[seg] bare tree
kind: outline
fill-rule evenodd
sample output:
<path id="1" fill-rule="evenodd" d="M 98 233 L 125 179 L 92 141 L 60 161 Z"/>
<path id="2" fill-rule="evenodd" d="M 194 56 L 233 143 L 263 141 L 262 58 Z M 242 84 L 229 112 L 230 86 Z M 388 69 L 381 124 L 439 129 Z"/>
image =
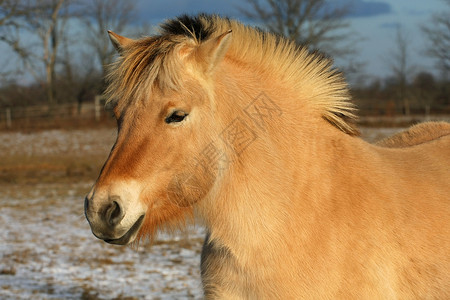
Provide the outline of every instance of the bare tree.
<path id="1" fill-rule="evenodd" d="M 435 14 L 430 24 L 422 27 L 423 32 L 426 34 L 429 41 L 429 45 L 428 50 L 429 55 L 437 59 L 438 65 L 442 72 L 443 77 L 444 81 L 449 79 L 450 67 L 450 16 L 450 0 L 442 0 L 448 5 L 448 10 L 445 12 Z"/>
<path id="2" fill-rule="evenodd" d="M 434 78 L 432 74 L 427 72 L 420 72 L 414 79 L 413 83 L 413 87 L 415 90 L 415 94 L 417 97 L 418 102 L 424 106 L 425 112 L 426 117 L 429 117 L 434 98 L 437 94 L 436 90 L 436 86 Z"/>
<path id="3" fill-rule="evenodd" d="M 16 40 L 11 38 L 10 31 L 13 28 L 19 28 L 21 25 L 21 19 L 24 17 L 29 15 L 34 7 L 27 5 L 24 1 L 18 0 L 0 0 L 0 41 L 1 41 L 13 47 Z"/>
<path id="4" fill-rule="evenodd" d="M 335 57 L 348 55 L 351 50 L 348 46 L 343 46 L 342 42 L 348 38 L 348 32 L 344 31 L 349 28 L 349 23 L 345 21 L 345 16 L 349 14 L 351 7 L 349 2 L 343 5 L 337 6 L 334 2 L 324 0 L 248 0 L 247 1 L 251 8 L 245 8 L 241 7 L 240 10 L 245 16 L 254 21 L 264 24 L 269 31 L 285 36 L 295 41 L 300 44 L 305 44 L 315 49 L 319 49 Z"/>
<path id="5" fill-rule="evenodd" d="M 118 32 L 123 32 L 127 26 L 131 24 L 135 16 L 135 1 L 119 0 L 86 0 L 84 8 L 85 14 L 84 12 L 82 19 L 88 29 L 88 33 L 86 37 L 86 41 L 93 49 L 100 65 L 101 66 L 102 74 L 106 74 L 106 66 L 111 63 L 116 52 L 111 45 L 109 38 L 107 34 L 107 30 L 112 30 Z M 102 90 L 104 86 L 104 81 L 102 84 Z"/>
<path id="6" fill-rule="evenodd" d="M 60 17 L 60 13 L 63 7 L 65 0 L 53 0 L 48 3 L 41 3 L 46 9 L 42 11 L 42 14 L 35 15 L 34 18 L 29 18 L 29 23 L 36 31 L 42 42 L 43 52 L 41 59 L 45 67 L 47 90 L 47 95 L 48 101 L 51 105 L 56 103 L 54 82 L 55 78 L 55 67 L 59 44 L 60 42 L 60 37 L 59 26 L 61 22 Z"/>
<path id="7" fill-rule="evenodd" d="M 16 28 L 16 36 L 12 37 L 10 41 L 16 54 L 20 57 L 25 67 L 35 78 L 38 82 L 42 82 L 41 68 L 44 67 L 45 79 L 44 84 L 47 91 L 47 100 L 50 105 L 56 104 L 55 89 L 54 83 L 55 79 L 55 71 L 61 35 L 68 17 L 67 5 L 70 0 L 33 0 L 31 1 L 19 1 L 24 12 L 23 18 L 15 20 Z M 28 40 L 19 39 L 22 36 L 26 36 Z M 37 45 L 29 40 L 37 41 Z"/>
<path id="8" fill-rule="evenodd" d="M 409 43 L 409 39 L 403 29 L 399 26 L 396 31 L 395 44 L 395 48 L 387 54 L 387 63 L 392 72 L 394 76 L 395 82 L 397 89 L 397 95 L 398 99 L 402 104 L 403 108 L 403 112 L 406 116 L 410 114 L 410 104 L 408 92 L 408 84 L 409 76 L 413 71 L 414 67 L 411 63 Z"/>
<path id="9" fill-rule="evenodd" d="M 35 12 L 36 7 L 23 0 L 0 0 L 0 42 L 7 45 L 23 60 L 28 56 L 28 51 L 20 45 L 20 31 L 23 29 L 24 21 L 31 13 Z M 8 74 L 5 73 L 4 68 L 2 68 L 1 75 L 8 79 Z M 16 70 L 17 74 L 18 70 Z"/>
<path id="10" fill-rule="evenodd" d="M 27 14 L 27 12 L 23 10 L 21 3 L 19 1 L 9 0 L 0 0 L 0 41 L 1 41 L 10 45 L 14 44 L 14 42 L 11 38 L 10 34 L 8 34 L 10 29 L 18 27 L 19 25 L 17 18 L 23 15 Z"/>
<path id="11" fill-rule="evenodd" d="M 58 86 L 57 94 L 59 99 L 64 99 L 68 102 L 75 102 L 78 104 L 77 109 L 79 115 L 81 112 L 81 107 L 84 102 L 91 100 L 98 94 L 98 91 L 102 82 L 102 75 L 96 63 L 96 57 L 92 55 L 92 51 L 89 49 L 83 49 L 78 47 L 74 47 L 74 39 L 69 35 L 63 35 L 61 38 L 60 58 L 58 60 Z"/>

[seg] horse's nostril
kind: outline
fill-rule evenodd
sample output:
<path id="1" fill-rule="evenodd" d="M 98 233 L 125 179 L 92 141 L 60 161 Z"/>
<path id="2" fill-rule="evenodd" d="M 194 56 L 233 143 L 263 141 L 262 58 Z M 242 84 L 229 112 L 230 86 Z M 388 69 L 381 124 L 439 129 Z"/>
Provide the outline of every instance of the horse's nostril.
<path id="1" fill-rule="evenodd" d="M 105 214 L 105 221 L 111 226 L 115 226 L 122 220 L 124 216 L 123 211 L 120 205 L 117 201 L 112 201 L 108 206 L 106 209 Z"/>

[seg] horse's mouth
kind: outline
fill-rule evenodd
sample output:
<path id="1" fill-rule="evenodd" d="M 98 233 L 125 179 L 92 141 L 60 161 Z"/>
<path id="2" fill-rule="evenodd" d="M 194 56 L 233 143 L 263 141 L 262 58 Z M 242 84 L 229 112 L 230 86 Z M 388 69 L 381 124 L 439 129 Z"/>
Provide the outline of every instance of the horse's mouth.
<path id="1" fill-rule="evenodd" d="M 111 244 L 124 245 L 125 245 L 133 241 L 135 238 L 144 220 L 145 214 L 139 217 L 139 218 L 131 228 L 121 237 L 117 239 L 104 239 L 104 241 Z"/>

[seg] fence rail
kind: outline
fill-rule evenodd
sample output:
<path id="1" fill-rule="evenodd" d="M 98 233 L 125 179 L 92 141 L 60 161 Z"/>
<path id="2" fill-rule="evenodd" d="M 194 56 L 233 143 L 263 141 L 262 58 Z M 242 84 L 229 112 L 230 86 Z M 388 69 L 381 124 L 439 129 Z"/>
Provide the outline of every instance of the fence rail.
<path id="1" fill-rule="evenodd" d="M 87 124 L 111 121 L 111 113 L 105 110 L 104 105 L 104 101 L 99 95 L 94 102 L 84 103 L 80 104 L 76 103 L 71 103 L 55 105 L 51 106 L 47 105 L 20 107 L 16 107 L 0 108 L 0 129 L 15 129 L 38 128 L 60 127 L 61 126 Z"/>

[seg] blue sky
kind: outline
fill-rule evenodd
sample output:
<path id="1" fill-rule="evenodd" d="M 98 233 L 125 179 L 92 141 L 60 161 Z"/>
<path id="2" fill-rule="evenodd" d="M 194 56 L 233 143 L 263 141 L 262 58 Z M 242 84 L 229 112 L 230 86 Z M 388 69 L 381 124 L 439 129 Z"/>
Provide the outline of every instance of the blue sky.
<path id="1" fill-rule="evenodd" d="M 370 79 L 390 76 L 389 57 L 395 49 L 395 38 L 397 26 L 401 26 L 409 40 L 411 45 L 410 50 L 411 63 L 415 66 L 414 71 L 427 71 L 437 74 L 435 62 L 425 55 L 427 40 L 420 30 L 420 25 L 429 22 L 433 14 L 445 11 L 449 9 L 442 0 L 349 0 L 354 2 L 354 11 L 349 17 L 350 28 L 358 41 L 355 45 L 357 52 L 356 60 L 365 63 L 363 71 L 366 76 L 359 77 Z M 249 23 L 238 10 L 239 6 L 245 5 L 246 0 L 140 0 L 136 0 L 138 13 L 135 24 L 145 23 L 155 27 L 166 19 L 175 17 L 181 14 L 195 14 L 201 12 L 214 13 L 238 19 L 245 23 Z M 5 70 L 12 68 L 17 65 L 17 60 L 12 57 L 11 50 L 4 45 L 0 44 L 0 50 L 2 54 L 0 58 L 0 67 Z M 330 0 L 330 2 L 338 4 L 344 0 Z M 26 74 L 23 79 L 25 83 L 30 80 Z M 336 66 L 343 63 L 336 60 Z"/>
<path id="2" fill-rule="evenodd" d="M 365 63 L 364 72 L 371 77 L 384 77 L 390 74 L 387 57 L 394 51 L 396 30 L 397 26 L 401 26 L 411 44 L 410 50 L 411 62 L 415 66 L 415 70 L 425 70 L 434 72 L 434 61 L 424 55 L 427 41 L 420 30 L 420 24 L 428 23 L 433 13 L 441 12 L 447 7 L 442 0 L 354 0 L 354 11 L 348 19 L 352 30 L 356 34 L 359 41 L 356 46 L 359 51 L 357 58 Z M 249 22 L 240 13 L 236 7 L 245 4 L 245 1 L 233 0 L 171 0 L 156 0 L 152 1 L 140 0 L 138 4 L 140 20 L 155 25 L 166 19 L 185 13 L 194 14 L 199 12 L 216 13 L 239 19 L 244 22 Z M 331 0 L 331 2 L 340 2 L 340 0 Z"/>

